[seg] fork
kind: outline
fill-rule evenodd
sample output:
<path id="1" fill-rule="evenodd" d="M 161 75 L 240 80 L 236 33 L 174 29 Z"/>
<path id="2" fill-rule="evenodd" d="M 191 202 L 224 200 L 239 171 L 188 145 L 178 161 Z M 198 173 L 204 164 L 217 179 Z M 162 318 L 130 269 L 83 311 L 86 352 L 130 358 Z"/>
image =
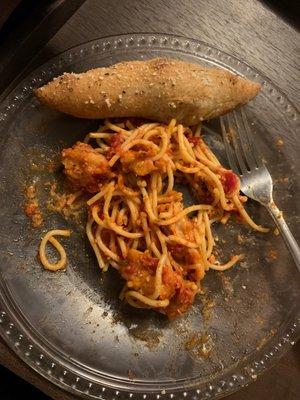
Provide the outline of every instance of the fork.
<path id="1" fill-rule="evenodd" d="M 220 118 L 221 128 L 227 156 L 231 169 L 240 176 L 241 186 L 241 190 L 245 195 L 266 207 L 277 226 L 294 260 L 299 271 L 300 271 L 300 250 L 298 245 L 283 217 L 282 213 L 273 201 L 273 182 L 270 173 L 259 156 L 252 135 L 244 110 L 240 109 Z"/>

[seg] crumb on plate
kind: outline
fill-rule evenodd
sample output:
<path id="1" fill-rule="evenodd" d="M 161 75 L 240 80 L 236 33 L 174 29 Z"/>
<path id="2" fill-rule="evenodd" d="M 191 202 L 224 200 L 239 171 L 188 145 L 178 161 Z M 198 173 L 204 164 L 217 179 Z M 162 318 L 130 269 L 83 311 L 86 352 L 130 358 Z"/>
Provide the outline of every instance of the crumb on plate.
<path id="1" fill-rule="evenodd" d="M 34 228 L 40 227 L 43 222 L 43 217 L 40 210 L 39 205 L 39 201 L 37 197 L 36 189 L 36 185 L 32 184 L 25 189 L 25 195 L 26 201 L 24 207 L 24 211 L 27 216 L 31 219 L 31 223 Z"/>

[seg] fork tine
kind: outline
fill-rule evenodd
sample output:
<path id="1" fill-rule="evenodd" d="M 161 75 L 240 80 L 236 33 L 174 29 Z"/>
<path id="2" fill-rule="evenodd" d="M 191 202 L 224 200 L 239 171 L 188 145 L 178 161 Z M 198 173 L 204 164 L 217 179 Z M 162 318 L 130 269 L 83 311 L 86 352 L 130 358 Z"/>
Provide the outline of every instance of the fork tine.
<path id="1" fill-rule="evenodd" d="M 246 127 L 245 114 L 243 119 L 241 112 L 233 111 L 237 127 L 237 132 L 242 150 L 247 169 L 252 170 L 256 168 L 257 166 L 256 160 L 254 159 L 253 154 L 252 155 L 253 149 L 251 147 L 248 139 L 249 135 L 249 126 Z"/>
<path id="2" fill-rule="evenodd" d="M 231 168 L 235 173 L 240 174 L 240 171 L 238 167 L 236 162 L 236 158 L 233 150 L 232 150 L 225 125 L 224 117 L 221 116 L 220 118 L 220 122 L 223 140 L 224 142 L 226 154 Z"/>
<path id="3" fill-rule="evenodd" d="M 243 151 L 241 145 L 241 140 L 239 134 L 239 124 L 235 114 L 233 114 L 233 118 L 231 115 L 226 115 L 228 123 L 229 129 L 230 130 L 232 131 L 230 136 L 233 146 L 238 163 L 241 171 L 241 175 L 245 174 L 247 172 L 247 168 L 244 161 L 243 155 Z"/>
<path id="4" fill-rule="evenodd" d="M 247 140 L 249 146 L 249 150 L 248 153 L 249 157 L 252 157 L 253 162 L 255 162 L 257 167 L 259 167 L 263 165 L 262 159 L 259 155 L 258 150 L 257 152 L 257 147 L 254 142 L 252 133 L 245 113 L 243 109 L 240 110 L 240 111 L 244 126 L 244 135 L 245 141 Z M 252 167 L 249 164 L 250 168 Z M 246 152 L 245 155 L 247 157 Z"/>

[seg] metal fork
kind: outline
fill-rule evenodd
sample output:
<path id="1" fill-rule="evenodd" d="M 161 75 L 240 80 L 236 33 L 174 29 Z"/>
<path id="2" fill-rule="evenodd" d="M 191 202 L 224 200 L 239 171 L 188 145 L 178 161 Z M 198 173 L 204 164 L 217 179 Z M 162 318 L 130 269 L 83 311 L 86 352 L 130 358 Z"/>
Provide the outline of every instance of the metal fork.
<path id="1" fill-rule="evenodd" d="M 294 260 L 299 271 L 300 271 L 300 249 L 295 239 L 285 221 L 281 212 L 273 201 L 273 184 L 271 176 L 268 170 L 259 156 L 255 145 L 253 139 L 249 124 L 246 117 L 245 113 L 242 109 L 228 114 L 220 119 L 221 124 L 221 128 L 227 156 L 232 170 L 240 176 L 241 184 L 241 191 L 248 197 L 257 201 L 261 204 L 266 207 L 276 224 Z"/>

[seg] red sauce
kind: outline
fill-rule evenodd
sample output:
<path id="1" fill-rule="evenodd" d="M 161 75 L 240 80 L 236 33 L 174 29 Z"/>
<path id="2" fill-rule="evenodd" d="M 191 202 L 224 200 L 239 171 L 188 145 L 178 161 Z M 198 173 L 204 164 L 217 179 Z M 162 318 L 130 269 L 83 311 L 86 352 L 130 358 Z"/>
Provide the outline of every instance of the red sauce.
<path id="1" fill-rule="evenodd" d="M 221 173 L 221 181 L 224 191 L 226 195 L 231 195 L 238 191 L 239 187 L 239 178 L 231 171 L 226 170 L 222 170 Z"/>
<path id="2" fill-rule="evenodd" d="M 130 275 L 133 275 L 137 273 L 137 269 L 135 265 L 128 265 L 124 270 L 124 272 Z"/>
<path id="3" fill-rule="evenodd" d="M 156 270 L 159 260 L 156 258 L 151 257 L 147 256 L 143 256 L 141 260 L 143 266 L 148 269 L 151 270 Z"/>
<path id="4" fill-rule="evenodd" d="M 180 244 L 168 244 L 168 249 L 175 260 L 180 261 L 184 261 L 186 255 L 187 249 L 186 247 Z"/>
<path id="5" fill-rule="evenodd" d="M 111 148 L 110 153 L 111 156 L 115 154 L 120 152 L 120 147 L 123 142 L 123 136 L 121 132 L 120 132 L 111 136 L 110 141 Z"/>
<path id="6" fill-rule="evenodd" d="M 180 304 L 188 304 L 193 302 L 194 294 L 194 292 L 188 287 L 183 286 L 180 288 L 179 295 L 179 300 Z"/>
<path id="7" fill-rule="evenodd" d="M 190 133 L 187 137 L 188 141 L 196 146 L 199 145 L 201 140 L 200 141 L 200 137 L 195 136 L 191 134 Z"/>

